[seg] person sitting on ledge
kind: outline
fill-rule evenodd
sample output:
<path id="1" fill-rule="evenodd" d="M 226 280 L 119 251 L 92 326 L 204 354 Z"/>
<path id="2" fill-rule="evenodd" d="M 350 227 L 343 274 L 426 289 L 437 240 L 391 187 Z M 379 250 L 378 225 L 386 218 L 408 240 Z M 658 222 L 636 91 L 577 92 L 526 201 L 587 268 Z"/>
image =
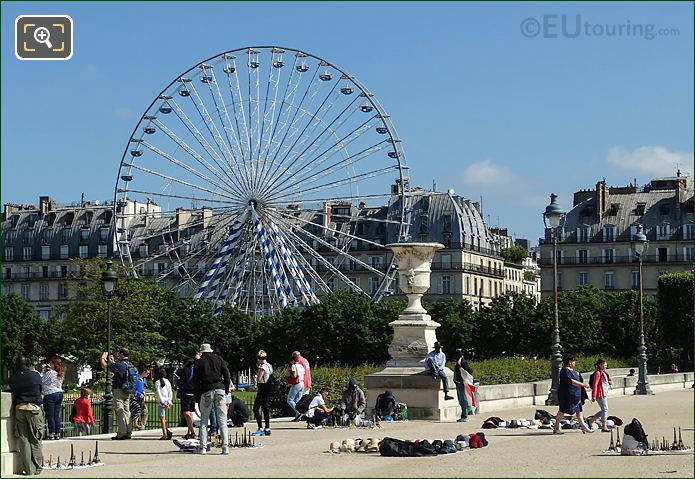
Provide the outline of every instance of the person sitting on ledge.
<path id="1" fill-rule="evenodd" d="M 446 362 L 446 355 L 441 350 L 442 346 L 439 341 L 435 342 L 433 351 L 429 352 L 425 361 L 425 369 L 431 372 L 434 379 L 441 379 L 442 386 L 445 394 L 444 399 L 447 400 L 452 400 L 455 398 L 448 394 L 449 390 L 448 380 L 444 369 Z"/>

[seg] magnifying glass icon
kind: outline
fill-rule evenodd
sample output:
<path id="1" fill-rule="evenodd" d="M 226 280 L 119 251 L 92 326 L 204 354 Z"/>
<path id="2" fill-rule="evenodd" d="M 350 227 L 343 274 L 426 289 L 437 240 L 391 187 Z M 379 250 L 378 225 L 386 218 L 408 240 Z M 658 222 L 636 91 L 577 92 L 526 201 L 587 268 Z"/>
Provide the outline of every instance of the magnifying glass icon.
<path id="1" fill-rule="evenodd" d="M 38 27 L 34 32 L 33 36 L 35 40 L 39 43 L 43 43 L 50 49 L 52 49 L 52 44 L 50 41 L 50 31 L 45 27 Z"/>

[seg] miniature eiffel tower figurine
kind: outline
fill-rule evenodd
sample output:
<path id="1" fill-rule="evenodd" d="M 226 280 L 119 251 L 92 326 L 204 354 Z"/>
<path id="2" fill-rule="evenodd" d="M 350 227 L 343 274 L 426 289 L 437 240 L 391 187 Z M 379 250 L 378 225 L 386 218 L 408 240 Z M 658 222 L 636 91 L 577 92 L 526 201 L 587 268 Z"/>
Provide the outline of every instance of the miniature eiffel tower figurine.
<path id="1" fill-rule="evenodd" d="M 678 443 L 676 439 L 676 429 L 674 426 L 673 431 L 673 442 L 671 446 L 671 450 L 677 450 L 678 448 Z"/>
<path id="2" fill-rule="evenodd" d="M 93 460 L 93 464 L 101 464 L 101 461 L 99 457 L 98 448 L 98 441 L 95 441 L 95 452 Z"/>
<path id="3" fill-rule="evenodd" d="M 49 469 L 53 469 L 52 459 L 52 455 L 49 455 L 49 459 L 48 466 Z"/>
<path id="4" fill-rule="evenodd" d="M 76 462 L 76 458 L 74 454 L 74 446 L 75 445 L 71 444 L 71 449 L 69 462 L 67 466 L 69 467 L 67 468 L 73 468 L 77 465 Z"/>
<path id="5" fill-rule="evenodd" d="M 613 434 L 613 430 L 611 428 L 610 434 L 611 432 L 610 444 L 608 450 L 610 452 L 614 452 L 616 451 L 615 447 Z"/>
<path id="6" fill-rule="evenodd" d="M 57 461 L 56 465 L 56 469 L 60 469 L 59 470 L 65 469 L 65 465 L 61 462 L 60 457 L 59 455 Z"/>
<path id="7" fill-rule="evenodd" d="M 238 434 L 235 430 L 235 439 L 233 445 L 235 448 L 239 447 L 238 440 Z"/>
<path id="8" fill-rule="evenodd" d="M 620 440 L 619 432 L 619 428 L 616 428 L 616 446 L 615 444 L 616 450 L 620 451 L 622 447 Z"/>
<path id="9" fill-rule="evenodd" d="M 92 453 L 90 449 L 89 451 L 89 460 L 87 464 L 87 466 L 92 466 L 93 464 Z"/>
<path id="10" fill-rule="evenodd" d="M 686 448 L 683 443 L 681 433 L 681 429 L 679 426 L 678 431 L 678 450 L 682 450 L 686 449 Z"/>
<path id="11" fill-rule="evenodd" d="M 84 451 L 82 451 L 81 454 L 81 461 L 79 465 L 79 467 L 86 467 L 86 465 L 84 461 Z"/>

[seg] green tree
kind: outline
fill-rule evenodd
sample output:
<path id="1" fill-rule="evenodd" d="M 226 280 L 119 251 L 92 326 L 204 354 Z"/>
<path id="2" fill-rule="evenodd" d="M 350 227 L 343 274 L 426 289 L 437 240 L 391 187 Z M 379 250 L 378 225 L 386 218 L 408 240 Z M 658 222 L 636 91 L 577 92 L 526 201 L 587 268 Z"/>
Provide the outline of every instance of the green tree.
<path id="1" fill-rule="evenodd" d="M 449 298 L 450 299 L 441 300 L 425 306 L 433 320 L 442 325 L 436 331 L 438 339 L 443 343 L 443 349 L 448 358 L 457 358 L 456 349 L 460 348 L 466 350 L 475 349 L 477 354 L 477 347 L 474 336 L 475 320 L 475 313 L 469 301 L 459 301 Z"/>
<path id="2" fill-rule="evenodd" d="M 0 295 L 0 309 L 2 321 L 2 344 L 3 380 L 7 378 L 7 373 L 16 359 L 22 355 L 35 362 L 42 356 L 46 355 L 44 344 L 48 328 L 46 322 L 40 318 L 26 302 L 14 293 L 7 295 Z"/>
<path id="3" fill-rule="evenodd" d="M 681 351 L 680 365 L 685 367 L 692 368 L 693 348 L 693 282 L 695 278 L 692 271 L 667 274 L 660 277 L 658 283 L 658 293 L 659 309 L 658 322 L 665 342 Z"/>
<path id="4" fill-rule="evenodd" d="M 486 306 L 478 312 L 476 324 L 476 346 L 480 349 L 478 357 L 483 358 L 517 355 L 529 356 L 535 354 L 535 338 L 529 326 L 533 321 L 535 316 L 535 304 L 532 299 L 515 292 L 507 292 L 496 297 Z"/>
<path id="5" fill-rule="evenodd" d="M 514 245 L 514 246 L 506 248 L 502 248 L 500 252 L 503 258 L 507 261 L 515 263 L 520 263 L 528 257 L 528 253 L 526 249 L 522 246 L 518 245 Z"/>

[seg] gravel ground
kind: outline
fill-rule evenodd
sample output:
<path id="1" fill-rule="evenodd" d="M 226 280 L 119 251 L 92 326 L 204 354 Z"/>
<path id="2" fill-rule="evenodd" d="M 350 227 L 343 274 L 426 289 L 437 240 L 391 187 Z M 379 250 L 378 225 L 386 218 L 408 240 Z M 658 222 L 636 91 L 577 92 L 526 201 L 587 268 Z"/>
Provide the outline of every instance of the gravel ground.
<path id="1" fill-rule="evenodd" d="M 324 428 L 319 430 L 306 430 L 304 423 L 291 423 L 286 418 L 272 422 L 273 435 L 259 439 L 266 447 L 252 450 L 232 449 L 229 456 L 221 456 L 218 449 L 205 456 L 182 453 L 169 441 L 157 440 L 161 432 L 156 430 L 137 432 L 131 441 L 112 441 L 102 437 L 98 444 L 105 467 L 58 471 L 45 469 L 41 477 L 356 477 L 673 477 L 694 477 L 693 456 L 607 457 L 599 454 L 609 446 L 610 436 L 599 431 L 586 435 L 578 431 L 568 431 L 564 436 L 553 436 L 549 430 L 485 430 L 489 447 L 444 456 L 417 458 L 390 458 L 372 454 L 331 454 L 326 452 L 331 441 L 352 437 L 391 436 L 405 439 L 424 438 L 454 438 L 457 434 L 481 431 L 480 426 L 487 416 L 497 416 L 507 419 L 533 417 L 536 406 L 519 409 L 483 412 L 467 423 L 444 423 L 421 421 L 385 424 L 381 429 L 365 430 Z M 683 428 L 683 441 L 690 446 L 694 445 L 693 389 L 658 393 L 653 396 L 622 396 L 610 399 L 610 412 L 628 422 L 633 417 L 639 418 L 650 438 L 672 438 L 674 426 Z M 94 447 L 94 438 L 44 442 L 44 454 L 63 459 L 69 456 L 70 444 L 74 444 L 78 462 L 81 451 Z M 599 409 L 590 403 L 586 411 L 593 413 Z M 183 428 L 174 428 L 175 435 L 183 434 Z M 554 415 L 557 409 L 542 407 Z"/>

